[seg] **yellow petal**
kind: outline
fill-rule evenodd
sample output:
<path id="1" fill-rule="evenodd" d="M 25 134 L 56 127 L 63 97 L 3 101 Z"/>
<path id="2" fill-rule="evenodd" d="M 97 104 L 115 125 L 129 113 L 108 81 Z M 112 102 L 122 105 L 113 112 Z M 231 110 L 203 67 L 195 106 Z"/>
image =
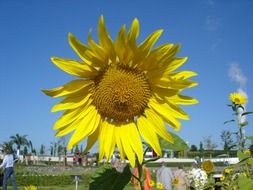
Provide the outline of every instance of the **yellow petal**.
<path id="1" fill-rule="evenodd" d="M 92 100 L 88 100 L 84 105 L 75 109 L 72 109 L 64 112 L 64 113 L 55 123 L 53 129 L 56 130 L 61 128 L 67 125 L 68 125 L 74 121 L 78 119 L 89 112 L 91 108 L 89 108 L 90 104 L 91 104 Z"/>
<path id="2" fill-rule="evenodd" d="M 188 114 L 185 112 L 179 107 L 173 103 L 169 102 L 168 101 L 166 105 L 169 105 L 167 106 L 166 106 L 169 111 L 170 109 L 170 112 L 174 117 L 186 120 L 189 120 L 190 119 Z"/>
<path id="3" fill-rule="evenodd" d="M 82 63 L 75 60 L 64 59 L 55 57 L 52 57 L 51 60 L 55 65 L 64 71 L 72 75 L 83 78 L 93 78 L 97 76 L 98 72 L 92 67 L 86 64 L 82 64 Z"/>
<path id="4" fill-rule="evenodd" d="M 169 97 L 165 97 L 166 100 L 170 102 L 172 102 L 176 104 L 182 105 L 186 105 L 197 104 L 198 102 L 198 100 L 191 97 L 178 94 L 178 95 L 173 96 Z"/>
<path id="5" fill-rule="evenodd" d="M 63 110 L 73 109 L 83 105 L 88 101 L 92 94 L 91 94 L 88 92 L 85 93 L 87 94 L 82 94 L 82 96 L 68 97 L 63 100 L 52 107 L 51 112 L 55 112 Z"/>
<path id="6" fill-rule="evenodd" d="M 47 95 L 53 97 L 60 97 L 67 96 L 67 95 L 75 93 L 84 88 L 88 86 L 89 86 L 94 83 L 92 80 L 85 80 L 81 79 L 79 80 L 74 80 L 62 86 L 48 90 L 41 90 Z"/>
<path id="7" fill-rule="evenodd" d="M 99 60 L 103 61 L 107 60 L 106 53 L 104 49 L 93 40 L 90 33 L 88 35 L 88 44 L 92 51 Z"/>
<path id="8" fill-rule="evenodd" d="M 100 131 L 100 127 L 96 127 L 98 128 L 88 137 L 86 147 L 84 151 L 84 152 L 88 152 L 98 139 L 98 138 Z"/>
<path id="9" fill-rule="evenodd" d="M 161 35 L 163 31 L 164 30 L 158 30 L 154 32 L 147 37 L 141 44 L 138 49 L 139 49 L 144 52 L 149 52 L 153 46 L 159 38 Z"/>
<path id="10" fill-rule="evenodd" d="M 170 110 L 166 104 L 164 103 L 159 103 L 154 99 L 153 98 L 151 99 L 150 100 L 148 104 L 150 108 L 151 108 L 165 120 L 173 129 L 178 130 L 180 129 L 180 122 L 171 115 Z"/>
<path id="11" fill-rule="evenodd" d="M 156 127 L 152 125 L 152 123 L 147 120 L 144 116 L 140 116 L 137 121 L 137 125 L 140 133 L 145 140 L 154 150 L 157 154 L 161 156 L 162 154 L 161 148 L 159 142 L 159 141 L 156 134 L 154 128 Z"/>
<path id="12" fill-rule="evenodd" d="M 89 51 L 89 48 L 78 40 L 72 33 L 68 33 L 69 45 L 70 43 L 70 45 L 77 54 L 83 61 L 89 65 L 93 65 L 92 64 L 90 60 L 90 58 L 91 57 L 87 56 L 87 51 Z"/>
<path id="13" fill-rule="evenodd" d="M 102 15 L 99 20 L 98 29 L 99 43 L 100 45 L 105 47 L 108 48 L 113 48 L 112 40 L 109 35 L 106 28 L 104 21 L 104 17 Z"/>
<path id="14" fill-rule="evenodd" d="M 132 48 L 136 48 L 137 47 L 136 42 L 137 39 L 139 35 L 139 22 L 137 18 L 135 18 L 132 23 L 131 28 L 130 26 L 129 32 L 127 38 L 128 43 Z"/>
<path id="15" fill-rule="evenodd" d="M 128 135 L 125 135 L 128 133 L 127 128 L 128 128 L 127 125 L 123 125 L 119 127 L 117 127 L 117 135 L 119 135 L 121 140 L 122 146 L 130 163 L 130 164 L 133 168 L 135 165 L 135 154 L 131 146 L 129 141 L 131 140 L 129 138 L 128 140 Z"/>
<path id="16" fill-rule="evenodd" d="M 72 149 L 75 146 L 87 136 L 88 136 L 94 132 L 97 128 L 99 124 L 101 118 L 99 114 L 98 115 L 97 110 L 94 110 L 88 113 L 81 121 L 77 123 L 76 129 L 69 141 L 68 145 L 68 149 Z"/>
<path id="17" fill-rule="evenodd" d="M 56 136 L 61 137 L 59 136 L 63 136 L 69 133 L 74 130 L 78 127 L 80 123 L 84 118 L 95 110 L 95 107 L 93 106 L 89 106 L 83 110 L 82 111 L 79 115 L 76 116 L 75 120 L 72 121 L 65 125 L 65 124 L 60 126 L 56 126 L 59 128 L 54 127 L 54 129 L 58 130 L 56 134 Z"/>
<path id="18" fill-rule="evenodd" d="M 111 157 L 114 151 L 115 145 L 115 126 L 111 124 L 106 121 L 104 121 L 101 126 L 101 132 L 99 138 L 99 149 L 103 152 L 106 157 L 106 158 L 108 161 Z"/>
<path id="19" fill-rule="evenodd" d="M 157 80 L 153 79 L 155 80 L 151 81 L 151 84 L 158 87 L 163 88 L 170 88 L 175 89 L 182 90 L 186 88 L 191 88 L 197 85 L 198 85 L 198 83 L 194 81 L 188 80 L 177 80 L 170 78 L 162 77 Z"/>
<path id="20" fill-rule="evenodd" d="M 122 142 L 120 133 L 121 131 L 120 127 L 118 126 L 116 127 L 115 128 L 115 134 L 118 134 L 116 135 L 115 136 L 116 144 L 118 149 L 120 153 L 120 156 L 121 160 L 124 160 L 125 158 L 126 153 L 125 153 Z"/>
<path id="21" fill-rule="evenodd" d="M 136 127 L 135 123 L 130 123 L 125 127 L 126 135 L 127 139 L 129 139 L 130 144 L 133 150 L 137 156 L 139 163 L 142 163 L 143 159 L 143 147 L 141 139 L 139 133 L 137 129 L 137 125 Z"/>
<path id="22" fill-rule="evenodd" d="M 156 97 L 161 100 L 163 100 L 166 98 L 164 97 L 169 97 L 174 96 L 178 94 L 179 90 L 175 89 L 166 88 L 162 88 L 154 86 L 152 87 L 153 91 L 153 92 L 155 96 Z"/>
<path id="23" fill-rule="evenodd" d="M 192 71 L 179 71 L 181 72 L 177 72 L 172 74 L 171 75 L 172 78 L 177 80 L 181 79 L 182 80 L 187 79 L 194 76 L 197 76 L 197 73 Z"/>
<path id="24" fill-rule="evenodd" d="M 163 119 L 152 110 L 150 109 L 146 109 L 145 112 L 146 117 L 149 123 L 150 122 L 154 127 L 153 128 L 157 134 L 163 138 L 164 139 L 171 143 L 174 143 L 173 137 L 170 134 L 166 128 L 164 124 Z"/>

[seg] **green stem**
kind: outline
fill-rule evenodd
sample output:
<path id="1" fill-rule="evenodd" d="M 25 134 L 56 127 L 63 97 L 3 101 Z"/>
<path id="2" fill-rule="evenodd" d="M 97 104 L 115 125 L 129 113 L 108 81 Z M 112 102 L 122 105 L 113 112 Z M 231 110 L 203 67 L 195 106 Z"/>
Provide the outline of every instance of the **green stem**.
<path id="1" fill-rule="evenodd" d="M 138 168 L 139 184 L 141 190 L 144 190 L 143 181 L 142 176 L 143 172 L 143 168 L 142 164 L 139 163 L 138 159 L 136 159 L 136 163 Z"/>

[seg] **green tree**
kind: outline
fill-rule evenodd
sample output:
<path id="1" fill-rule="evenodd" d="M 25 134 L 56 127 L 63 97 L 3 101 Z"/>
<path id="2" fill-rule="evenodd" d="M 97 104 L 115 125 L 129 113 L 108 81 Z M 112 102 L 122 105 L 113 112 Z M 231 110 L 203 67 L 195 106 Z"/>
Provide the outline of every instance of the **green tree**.
<path id="1" fill-rule="evenodd" d="M 21 150 L 21 147 L 29 144 L 27 139 L 26 136 L 28 135 L 22 135 L 16 134 L 15 136 L 11 136 L 10 138 L 13 143 L 16 144 L 18 152 Z"/>
<path id="2" fill-rule="evenodd" d="M 40 152 L 40 155 L 44 155 L 45 153 L 45 145 L 41 144 L 40 150 L 39 154 Z"/>
<path id="3" fill-rule="evenodd" d="M 224 143 L 223 147 L 225 152 L 229 153 L 230 150 L 236 146 L 236 144 L 233 139 L 233 133 L 229 132 L 231 131 L 223 130 L 220 137 L 221 137 L 222 142 Z"/>
<path id="4" fill-rule="evenodd" d="M 191 151 L 197 151 L 198 150 L 196 145 L 191 145 L 190 150 Z"/>
<path id="5" fill-rule="evenodd" d="M 0 146 L 3 151 L 8 152 L 13 152 L 13 142 L 11 141 L 7 141 L 3 142 Z"/>

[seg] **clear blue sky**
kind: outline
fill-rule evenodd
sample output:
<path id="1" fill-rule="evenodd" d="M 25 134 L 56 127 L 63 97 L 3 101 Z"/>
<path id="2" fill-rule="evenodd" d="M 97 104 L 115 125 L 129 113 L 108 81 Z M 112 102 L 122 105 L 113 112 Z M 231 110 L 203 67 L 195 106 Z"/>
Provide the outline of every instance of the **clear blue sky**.
<path id="1" fill-rule="evenodd" d="M 163 28 L 164 32 L 158 44 L 167 42 L 182 43 L 182 48 L 179 55 L 189 57 L 188 62 L 181 68 L 192 70 L 200 74 L 193 79 L 199 82 L 199 86 L 184 92 L 185 94 L 199 98 L 200 104 L 184 108 L 191 116 L 191 121 L 184 121 L 179 135 L 191 144 L 199 145 L 203 138 L 210 135 L 220 145 L 220 135 L 222 130 L 236 131 L 236 126 L 222 125 L 225 120 L 232 119 L 231 110 L 225 105 L 229 103 L 228 94 L 241 89 L 248 94 L 249 102 L 247 106 L 248 111 L 253 111 L 253 74 L 253 63 L 252 59 L 253 49 L 253 0 L 176 0 L 138 1 L 130 0 L 126 1 L 98 0 L 91 1 L 79 0 L 0 0 L 0 103 L 1 107 L 0 116 L 0 143 L 9 140 L 10 136 L 18 133 L 22 135 L 27 134 L 37 148 L 43 143 L 48 149 L 50 142 L 56 140 L 52 128 L 53 124 L 60 114 L 51 113 L 50 108 L 58 101 L 46 96 L 41 92 L 41 88 L 52 88 L 63 84 L 73 78 L 55 67 L 50 61 L 50 57 L 55 56 L 70 58 L 78 58 L 68 44 L 66 33 L 70 32 L 77 36 L 80 40 L 86 43 L 88 31 L 92 28 L 92 34 L 95 39 L 97 35 L 96 30 L 99 17 L 103 13 L 109 31 L 114 39 L 122 23 L 129 26 L 133 18 L 137 17 L 141 25 L 140 41 L 156 29 Z M 250 124 L 245 132 L 249 135 L 253 135 L 253 115 L 249 115 L 248 120 Z"/>

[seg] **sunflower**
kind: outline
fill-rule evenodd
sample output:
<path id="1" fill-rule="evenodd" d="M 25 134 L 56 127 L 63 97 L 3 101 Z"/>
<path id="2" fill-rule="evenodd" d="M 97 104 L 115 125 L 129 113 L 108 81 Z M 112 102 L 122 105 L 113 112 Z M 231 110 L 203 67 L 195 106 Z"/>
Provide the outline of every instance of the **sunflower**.
<path id="1" fill-rule="evenodd" d="M 238 105 L 239 104 L 245 104 L 247 102 L 247 98 L 241 94 L 239 93 L 230 93 L 229 98 L 233 103 Z"/>
<path id="2" fill-rule="evenodd" d="M 149 186 L 152 187 L 154 187 L 155 183 L 153 180 L 150 180 L 149 182 Z"/>
<path id="3" fill-rule="evenodd" d="M 224 171 L 225 174 L 230 174 L 233 170 L 230 168 L 225 168 Z"/>
<path id="4" fill-rule="evenodd" d="M 157 182 L 157 186 L 156 184 L 158 190 L 162 190 L 163 188 L 163 184 L 159 182 Z"/>
<path id="5" fill-rule="evenodd" d="M 78 78 L 64 85 L 50 90 L 43 90 L 44 93 L 55 98 L 60 97 L 64 99 L 58 103 L 52 108 L 51 112 L 64 111 L 62 115 L 55 123 L 53 128 L 57 130 L 56 136 L 61 137 L 73 132 L 68 144 L 68 149 L 71 149 L 87 137 L 87 145 L 85 151 L 89 150 L 98 139 L 99 143 L 99 159 L 105 158 L 109 160 L 113 153 L 115 146 L 118 148 L 122 159 L 127 157 L 131 165 L 135 166 L 135 154 L 141 164 L 143 160 L 143 149 L 141 139 L 144 139 L 154 150 L 158 155 L 162 154 L 159 142 L 158 135 L 173 144 L 173 139 L 165 125 L 166 123 L 176 131 L 180 129 L 180 123 L 178 119 L 189 120 L 189 115 L 178 106 L 198 103 L 196 99 L 180 94 L 183 90 L 197 85 L 197 83 L 187 79 L 197 74 L 191 71 L 176 71 L 177 68 L 184 64 L 187 59 L 186 57 L 179 58 L 175 56 L 180 49 L 180 45 L 175 45 L 170 43 L 161 45 L 155 48 L 154 45 L 162 33 L 162 30 L 158 30 L 149 35 L 139 46 L 136 42 L 139 35 L 139 23 L 138 19 L 134 19 L 127 34 L 125 25 L 122 26 L 114 42 L 108 34 L 105 24 L 103 16 L 101 16 L 98 24 L 98 44 L 93 40 L 90 33 L 88 35 L 88 46 L 82 43 L 70 33 L 68 36 L 70 45 L 80 58 L 82 60 L 77 60 L 54 57 L 51 58 L 52 62 L 62 70 Z"/>
<path id="6" fill-rule="evenodd" d="M 24 187 L 24 190 L 37 190 L 37 187 L 36 187 L 32 185 Z"/>
<path id="7" fill-rule="evenodd" d="M 212 162 L 209 160 L 205 161 L 202 163 L 202 166 L 203 170 L 204 170 L 208 173 L 212 172 L 214 170 L 214 166 Z"/>
<path id="8" fill-rule="evenodd" d="M 179 184 L 179 178 L 174 178 L 172 182 L 172 184 L 176 186 L 177 185 Z"/>

